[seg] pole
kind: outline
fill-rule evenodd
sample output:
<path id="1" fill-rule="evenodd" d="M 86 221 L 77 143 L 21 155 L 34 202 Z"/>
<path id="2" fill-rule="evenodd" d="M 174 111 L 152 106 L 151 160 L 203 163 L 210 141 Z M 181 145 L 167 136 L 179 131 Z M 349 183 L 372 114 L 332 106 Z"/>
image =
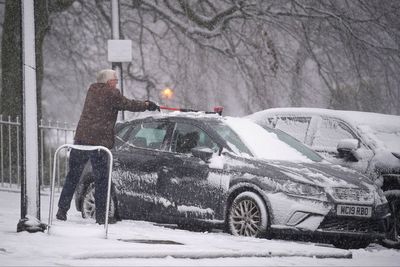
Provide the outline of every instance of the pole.
<path id="1" fill-rule="evenodd" d="M 36 69 L 35 52 L 34 0 L 21 0 L 22 34 L 22 55 L 23 60 L 22 64 L 23 74 L 23 125 L 22 129 L 23 133 L 23 163 L 22 167 L 23 173 L 24 187 L 21 191 L 21 218 L 17 226 L 17 232 L 23 231 L 34 232 L 45 230 L 45 224 L 40 222 L 40 195 L 38 173 L 38 138 L 37 115 Z"/>
<path id="2" fill-rule="evenodd" d="M 112 0 L 111 2 L 112 22 L 112 39 L 117 40 L 121 39 L 120 38 L 120 17 L 119 0 Z M 112 69 L 116 71 L 117 73 L 119 86 L 121 91 L 121 94 L 124 95 L 123 81 L 123 77 L 122 62 L 112 62 Z M 123 122 L 125 120 L 124 111 L 121 111 L 121 115 L 120 118 Z"/>

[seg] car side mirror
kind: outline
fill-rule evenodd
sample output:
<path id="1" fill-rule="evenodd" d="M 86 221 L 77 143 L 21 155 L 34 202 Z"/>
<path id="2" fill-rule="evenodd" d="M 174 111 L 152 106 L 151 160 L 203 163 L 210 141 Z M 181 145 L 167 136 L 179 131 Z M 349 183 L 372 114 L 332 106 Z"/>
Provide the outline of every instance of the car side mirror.
<path id="1" fill-rule="evenodd" d="M 210 162 L 209 161 L 215 152 L 209 148 L 205 147 L 197 147 L 190 150 L 193 155 L 194 156 L 201 159 L 206 162 Z"/>
<path id="2" fill-rule="evenodd" d="M 341 140 L 340 140 L 337 146 L 337 150 L 339 154 L 339 157 L 349 161 L 354 161 L 354 162 L 358 161 L 358 160 L 354 153 L 359 147 L 359 140 L 355 139 L 343 139 Z"/>

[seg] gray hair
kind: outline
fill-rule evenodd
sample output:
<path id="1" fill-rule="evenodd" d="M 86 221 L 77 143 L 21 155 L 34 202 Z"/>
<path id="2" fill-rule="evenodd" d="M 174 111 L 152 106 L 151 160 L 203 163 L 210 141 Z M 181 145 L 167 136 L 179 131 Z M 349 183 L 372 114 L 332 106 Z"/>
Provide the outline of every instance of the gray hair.
<path id="1" fill-rule="evenodd" d="M 99 71 L 97 75 L 97 82 L 100 83 L 107 83 L 108 80 L 111 80 L 115 78 L 116 72 L 114 70 L 110 69 L 106 69 Z"/>

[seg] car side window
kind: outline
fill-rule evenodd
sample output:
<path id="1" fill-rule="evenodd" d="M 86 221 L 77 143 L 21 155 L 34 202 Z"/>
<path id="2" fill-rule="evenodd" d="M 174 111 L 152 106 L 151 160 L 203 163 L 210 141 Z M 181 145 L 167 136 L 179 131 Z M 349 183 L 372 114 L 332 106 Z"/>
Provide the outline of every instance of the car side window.
<path id="1" fill-rule="evenodd" d="M 312 148 L 332 153 L 337 153 L 337 146 L 340 140 L 345 139 L 358 139 L 347 126 L 343 123 L 337 120 L 333 119 L 323 118 L 320 123 L 314 136 L 312 143 Z"/>
<path id="2" fill-rule="evenodd" d="M 191 153 L 191 149 L 197 147 L 206 147 L 211 149 L 215 152 L 219 151 L 218 150 L 218 145 L 211 139 L 207 133 L 198 127 L 190 124 L 184 123 L 180 123 L 178 122 L 175 127 L 171 149 L 172 152 L 182 153 L 186 154 Z"/>
<path id="3" fill-rule="evenodd" d="M 126 125 L 122 127 L 121 128 L 116 134 L 116 138 L 120 139 L 118 140 L 123 140 L 123 139 L 125 135 L 132 126 L 133 125 L 126 124 L 128 125 Z"/>
<path id="4" fill-rule="evenodd" d="M 274 128 L 276 128 L 285 132 L 296 138 L 298 140 L 303 143 L 305 143 L 306 134 L 311 120 L 311 117 L 300 117 L 288 116 L 282 117 L 284 116 L 280 117 L 276 117 L 274 122 L 275 126 Z"/>
<path id="5" fill-rule="evenodd" d="M 124 125 L 117 130 L 115 137 L 114 148 L 117 150 L 119 150 L 123 148 L 124 144 L 126 144 L 127 134 L 132 127 L 135 127 L 131 124 L 128 124 Z"/>
<path id="6" fill-rule="evenodd" d="M 137 147 L 161 150 L 167 132 L 168 124 L 165 122 L 144 122 L 144 123 L 137 125 L 130 133 L 126 142 L 130 145 Z"/>

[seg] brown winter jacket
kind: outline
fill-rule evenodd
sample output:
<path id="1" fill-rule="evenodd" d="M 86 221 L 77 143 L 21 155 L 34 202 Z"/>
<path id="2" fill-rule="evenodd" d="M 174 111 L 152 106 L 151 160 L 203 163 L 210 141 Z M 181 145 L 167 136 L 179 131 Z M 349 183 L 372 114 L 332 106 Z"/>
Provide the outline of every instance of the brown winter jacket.
<path id="1" fill-rule="evenodd" d="M 126 110 L 135 112 L 144 111 L 146 110 L 145 102 L 133 100 L 130 100 L 123 96 L 118 89 L 113 89 L 104 83 L 94 83 L 89 87 L 86 97 L 82 113 L 76 129 L 75 140 L 75 144 L 86 145 L 95 145 L 104 146 L 110 149 L 113 147 L 114 141 L 114 128 L 119 110 Z"/>

